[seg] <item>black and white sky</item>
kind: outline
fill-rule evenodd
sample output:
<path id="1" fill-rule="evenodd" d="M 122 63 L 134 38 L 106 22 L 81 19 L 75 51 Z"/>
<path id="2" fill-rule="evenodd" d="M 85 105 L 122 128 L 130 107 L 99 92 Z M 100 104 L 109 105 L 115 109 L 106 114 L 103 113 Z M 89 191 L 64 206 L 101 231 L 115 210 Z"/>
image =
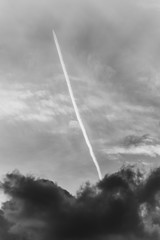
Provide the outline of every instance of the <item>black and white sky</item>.
<path id="1" fill-rule="evenodd" d="M 160 31 L 160 2 L 155 0 L 15 0 L 0 0 L 0 148 L 0 177 L 17 168 L 24 174 L 28 173 L 40 177 L 48 178 L 57 182 L 63 187 L 74 193 L 82 182 L 89 180 L 93 182 L 97 181 L 97 173 L 90 156 L 75 116 L 53 39 L 52 32 L 53 27 L 59 40 L 70 77 L 77 103 L 95 153 L 103 174 L 117 170 L 125 162 L 133 164 L 139 163 L 148 168 L 159 165 L 160 147 Z"/>

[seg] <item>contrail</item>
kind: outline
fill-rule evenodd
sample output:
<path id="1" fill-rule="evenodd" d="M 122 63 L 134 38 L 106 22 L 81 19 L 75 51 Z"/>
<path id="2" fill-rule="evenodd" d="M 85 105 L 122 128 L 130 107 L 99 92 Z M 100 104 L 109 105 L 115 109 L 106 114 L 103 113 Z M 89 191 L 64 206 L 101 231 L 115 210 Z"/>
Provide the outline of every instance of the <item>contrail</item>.
<path id="1" fill-rule="evenodd" d="M 56 35 L 53 29 L 53 36 L 57 50 L 59 57 L 62 68 L 66 81 L 68 88 L 68 89 L 70 96 L 74 109 L 77 119 L 83 134 L 84 138 L 89 150 L 91 158 L 92 158 L 93 162 L 94 163 L 97 170 L 98 175 L 100 180 L 102 179 L 102 176 L 100 168 L 95 156 L 92 146 L 90 142 L 85 128 L 79 112 L 75 99 L 73 93 L 72 87 L 70 81 L 69 76 L 66 69 L 62 54 L 58 40 Z"/>

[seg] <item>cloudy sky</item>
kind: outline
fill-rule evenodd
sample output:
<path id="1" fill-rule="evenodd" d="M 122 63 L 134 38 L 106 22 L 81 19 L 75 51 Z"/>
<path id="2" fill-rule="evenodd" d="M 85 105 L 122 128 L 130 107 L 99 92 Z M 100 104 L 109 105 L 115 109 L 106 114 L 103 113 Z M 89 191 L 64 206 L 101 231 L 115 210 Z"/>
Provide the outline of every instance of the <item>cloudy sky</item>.
<path id="1" fill-rule="evenodd" d="M 52 34 L 52 28 L 56 31 L 62 50 L 78 106 L 103 175 L 116 170 L 124 163 L 138 163 L 146 167 L 151 167 L 159 165 L 160 147 L 160 49 L 160 4 L 158 0 L 70 0 L 0 0 L 0 137 L 0 178 L 17 168 L 23 173 L 33 174 L 38 177 L 44 177 L 55 181 L 73 193 L 81 183 L 87 180 L 93 182 L 97 181 L 97 173 L 90 156 L 75 116 L 57 54 Z"/>

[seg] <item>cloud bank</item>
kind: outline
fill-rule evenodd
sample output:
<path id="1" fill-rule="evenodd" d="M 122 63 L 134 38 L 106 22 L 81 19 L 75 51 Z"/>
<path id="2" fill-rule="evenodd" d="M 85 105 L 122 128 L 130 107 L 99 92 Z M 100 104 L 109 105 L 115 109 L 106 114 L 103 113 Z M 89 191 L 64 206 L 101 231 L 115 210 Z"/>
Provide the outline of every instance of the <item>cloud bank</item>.
<path id="1" fill-rule="evenodd" d="M 0 238 L 5 233 L 7 239 L 24 239 L 28 240 L 33 239 L 45 239 L 49 240 L 54 239 L 108 239 L 106 240 L 115 239 L 128 239 L 132 240 L 143 239 L 159 239 L 160 235 L 160 200 L 159 196 L 160 186 L 160 168 L 152 170 L 147 176 L 142 171 L 133 167 L 125 166 L 118 171 L 112 174 L 108 174 L 99 182 L 95 185 L 92 185 L 88 182 L 79 189 L 76 196 L 72 196 L 69 192 L 63 189 L 53 182 L 43 179 L 37 179 L 31 176 L 24 176 L 17 172 L 7 174 L 1 185 L 2 190 L 9 196 L 9 200 L 3 204 L 1 212 L 1 226 L 2 232 Z"/>

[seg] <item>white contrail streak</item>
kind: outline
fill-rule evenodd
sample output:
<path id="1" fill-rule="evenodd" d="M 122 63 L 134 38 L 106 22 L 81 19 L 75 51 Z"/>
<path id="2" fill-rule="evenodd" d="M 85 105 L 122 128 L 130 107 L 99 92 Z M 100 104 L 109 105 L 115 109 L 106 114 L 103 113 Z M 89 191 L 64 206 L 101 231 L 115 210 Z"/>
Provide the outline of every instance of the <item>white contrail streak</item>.
<path id="1" fill-rule="evenodd" d="M 69 76 L 67 72 L 63 58 L 60 47 L 58 41 L 58 40 L 54 31 L 53 29 L 53 35 L 55 43 L 59 57 L 63 72 L 65 77 L 69 92 L 74 109 L 75 113 L 81 129 L 85 140 L 87 145 L 92 159 L 95 166 L 97 170 L 98 175 L 100 180 L 102 179 L 102 176 L 99 165 L 97 161 L 90 142 L 86 131 L 82 120 L 76 103 L 73 93 L 72 88 L 70 81 Z"/>

